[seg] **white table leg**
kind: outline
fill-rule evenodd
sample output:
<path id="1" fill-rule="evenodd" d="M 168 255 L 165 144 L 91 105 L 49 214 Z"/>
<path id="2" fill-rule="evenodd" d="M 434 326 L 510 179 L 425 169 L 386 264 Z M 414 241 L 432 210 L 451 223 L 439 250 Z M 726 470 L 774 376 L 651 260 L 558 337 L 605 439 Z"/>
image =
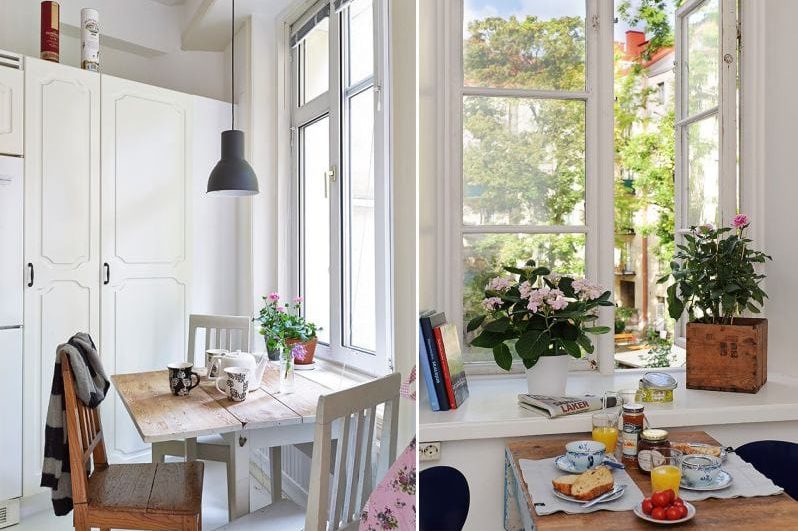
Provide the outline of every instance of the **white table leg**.
<path id="1" fill-rule="evenodd" d="M 225 434 L 225 439 L 228 443 L 230 453 L 228 465 L 228 499 L 229 517 L 230 521 L 250 513 L 250 446 L 245 431 Z"/>
<path id="2" fill-rule="evenodd" d="M 281 446 L 269 447 L 270 476 L 271 504 L 282 499 L 282 471 L 281 450 Z"/>

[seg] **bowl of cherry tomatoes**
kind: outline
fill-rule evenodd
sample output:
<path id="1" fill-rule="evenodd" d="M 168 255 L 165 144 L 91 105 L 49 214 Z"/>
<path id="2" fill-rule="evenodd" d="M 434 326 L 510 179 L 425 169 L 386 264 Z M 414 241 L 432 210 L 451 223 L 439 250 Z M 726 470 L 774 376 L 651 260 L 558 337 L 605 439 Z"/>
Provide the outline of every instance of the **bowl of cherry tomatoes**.
<path id="1" fill-rule="evenodd" d="M 693 505 L 676 496 L 673 490 L 669 489 L 668 490 L 653 493 L 651 497 L 646 498 L 639 504 L 635 506 L 634 511 L 637 516 L 645 520 L 653 523 L 670 525 L 671 524 L 677 524 L 691 520 L 696 515 L 696 510 Z"/>

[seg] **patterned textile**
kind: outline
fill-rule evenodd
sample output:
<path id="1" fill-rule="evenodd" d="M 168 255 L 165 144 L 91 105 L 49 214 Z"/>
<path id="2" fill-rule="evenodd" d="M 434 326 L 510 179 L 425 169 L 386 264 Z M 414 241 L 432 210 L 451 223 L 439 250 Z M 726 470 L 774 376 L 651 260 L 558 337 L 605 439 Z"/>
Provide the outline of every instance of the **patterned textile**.
<path id="1" fill-rule="evenodd" d="M 410 531 L 416 529 L 416 487 L 417 483 L 416 458 L 416 442 L 415 437 L 408 446 L 392 465 L 380 483 L 372 492 L 361 514 L 360 531 L 376 531 L 391 530 Z M 403 397 L 414 400 L 416 396 L 414 385 L 416 378 L 416 371 L 415 366 L 406 380 L 402 385 L 401 392 Z"/>

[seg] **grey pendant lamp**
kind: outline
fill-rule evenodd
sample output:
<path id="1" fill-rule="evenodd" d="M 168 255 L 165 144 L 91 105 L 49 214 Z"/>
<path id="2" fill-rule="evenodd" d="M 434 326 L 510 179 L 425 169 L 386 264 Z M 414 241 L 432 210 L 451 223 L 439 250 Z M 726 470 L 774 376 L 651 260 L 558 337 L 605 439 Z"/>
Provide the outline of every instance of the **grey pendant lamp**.
<path id="1" fill-rule="evenodd" d="M 232 0 L 231 47 L 231 129 L 221 133 L 221 158 L 209 175 L 207 193 L 222 196 L 247 196 L 259 194 L 257 178 L 254 171 L 244 156 L 244 132 L 235 129 L 235 110 L 234 106 L 235 88 L 235 0 Z"/>

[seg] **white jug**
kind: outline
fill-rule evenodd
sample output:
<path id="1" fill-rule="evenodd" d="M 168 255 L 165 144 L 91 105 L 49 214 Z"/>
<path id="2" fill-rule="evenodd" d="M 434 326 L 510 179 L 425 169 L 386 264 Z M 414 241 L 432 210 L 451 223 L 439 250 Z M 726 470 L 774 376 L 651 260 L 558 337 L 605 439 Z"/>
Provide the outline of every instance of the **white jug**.
<path id="1" fill-rule="evenodd" d="M 246 352 L 237 351 L 229 353 L 223 356 L 214 357 L 211 367 L 211 373 L 221 376 L 224 374 L 224 369 L 231 367 L 239 367 L 248 369 L 249 379 L 249 391 L 251 392 L 260 388 L 262 377 L 268 362 L 268 357 L 263 355 L 258 363 L 255 356 Z"/>

